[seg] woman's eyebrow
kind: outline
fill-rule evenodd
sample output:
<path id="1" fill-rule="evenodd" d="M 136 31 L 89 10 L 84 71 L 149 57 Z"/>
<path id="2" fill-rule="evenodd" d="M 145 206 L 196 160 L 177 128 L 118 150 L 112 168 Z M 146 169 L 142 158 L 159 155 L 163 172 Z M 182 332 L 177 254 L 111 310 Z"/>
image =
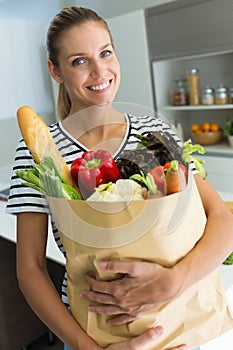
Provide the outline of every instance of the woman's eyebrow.
<path id="1" fill-rule="evenodd" d="M 77 53 L 73 53 L 67 56 L 67 59 L 72 58 L 70 57 L 84 56 L 87 54 L 84 52 L 79 52 Z M 101 47 L 99 51 L 101 51 L 105 49 L 110 46 L 113 46 L 111 45 L 113 44 L 109 43 Z"/>

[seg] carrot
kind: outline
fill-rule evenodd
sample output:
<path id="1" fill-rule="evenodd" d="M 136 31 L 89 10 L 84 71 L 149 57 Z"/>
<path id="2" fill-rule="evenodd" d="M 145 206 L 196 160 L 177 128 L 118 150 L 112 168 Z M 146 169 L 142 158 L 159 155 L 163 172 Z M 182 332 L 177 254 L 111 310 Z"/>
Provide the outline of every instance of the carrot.
<path id="1" fill-rule="evenodd" d="M 167 170 L 165 175 L 166 187 L 166 195 L 167 195 L 179 192 L 185 189 L 186 185 L 186 177 L 184 172 L 180 166 L 179 168 L 179 163 L 177 160 L 173 160 L 170 162 L 170 166 Z"/>

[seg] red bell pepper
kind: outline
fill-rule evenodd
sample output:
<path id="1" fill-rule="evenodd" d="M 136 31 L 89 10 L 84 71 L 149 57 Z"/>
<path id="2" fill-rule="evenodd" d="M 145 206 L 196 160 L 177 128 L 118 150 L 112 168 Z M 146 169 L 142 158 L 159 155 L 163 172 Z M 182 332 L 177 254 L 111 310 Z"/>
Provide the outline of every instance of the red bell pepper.
<path id="1" fill-rule="evenodd" d="M 70 172 L 73 179 L 77 185 L 84 199 L 94 192 L 95 188 L 102 184 L 110 182 L 116 182 L 120 177 L 120 173 L 116 163 L 109 152 L 104 150 L 99 150 L 93 151 L 84 152 L 81 158 L 76 159 L 72 162 Z"/>

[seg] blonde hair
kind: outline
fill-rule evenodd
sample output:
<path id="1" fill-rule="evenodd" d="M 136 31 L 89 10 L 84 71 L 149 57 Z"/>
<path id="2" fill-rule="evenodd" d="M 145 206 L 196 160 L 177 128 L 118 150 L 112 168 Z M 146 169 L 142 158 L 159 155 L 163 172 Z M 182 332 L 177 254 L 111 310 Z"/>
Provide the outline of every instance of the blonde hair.
<path id="1" fill-rule="evenodd" d="M 101 17 L 94 11 L 90 9 L 76 6 L 72 6 L 63 9 L 57 14 L 51 22 L 47 34 L 46 43 L 48 55 L 49 60 L 53 63 L 54 66 L 59 66 L 58 58 L 60 50 L 59 42 L 62 35 L 68 30 L 75 26 L 81 25 L 88 22 L 92 21 L 97 22 L 102 24 L 109 34 L 112 45 L 113 45 L 113 42 L 110 30 L 106 21 Z M 67 92 L 63 84 L 60 84 L 59 89 L 57 104 L 57 111 L 59 116 L 62 120 L 66 118 L 70 111 L 71 107 L 71 101 Z"/>

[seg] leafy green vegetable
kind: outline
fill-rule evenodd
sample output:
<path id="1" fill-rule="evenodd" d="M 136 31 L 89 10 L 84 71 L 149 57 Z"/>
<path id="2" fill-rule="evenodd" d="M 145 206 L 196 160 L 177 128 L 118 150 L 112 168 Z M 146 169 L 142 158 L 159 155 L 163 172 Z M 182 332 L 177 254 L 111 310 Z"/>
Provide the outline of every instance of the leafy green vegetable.
<path id="1" fill-rule="evenodd" d="M 205 149 L 199 144 L 197 144 L 193 145 L 190 139 L 189 139 L 183 143 L 182 150 L 182 159 L 185 163 L 189 163 L 192 161 L 194 162 L 195 166 L 195 167 L 199 172 L 201 176 L 205 179 L 207 175 L 204 165 L 204 161 L 200 159 L 193 156 L 192 153 L 194 153 L 198 152 L 199 154 L 203 154 L 205 153 Z"/>
<path id="2" fill-rule="evenodd" d="M 141 170 L 141 174 L 135 174 L 131 176 L 130 175 L 130 179 L 134 180 L 146 186 L 148 189 L 152 194 L 156 194 L 157 192 L 157 187 L 154 180 L 153 176 L 149 173 L 145 176 L 145 175 Z"/>
<path id="3" fill-rule="evenodd" d="M 79 194 L 72 186 L 67 183 L 60 173 L 51 157 L 46 157 L 37 165 L 31 169 L 24 170 L 20 170 L 16 172 L 17 176 L 25 181 L 23 184 L 36 190 L 42 193 L 42 194 L 54 197 L 69 199 L 81 199 Z"/>
<path id="4" fill-rule="evenodd" d="M 226 121 L 223 129 L 224 135 L 224 136 L 228 136 L 233 135 L 233 119 Z"/>

